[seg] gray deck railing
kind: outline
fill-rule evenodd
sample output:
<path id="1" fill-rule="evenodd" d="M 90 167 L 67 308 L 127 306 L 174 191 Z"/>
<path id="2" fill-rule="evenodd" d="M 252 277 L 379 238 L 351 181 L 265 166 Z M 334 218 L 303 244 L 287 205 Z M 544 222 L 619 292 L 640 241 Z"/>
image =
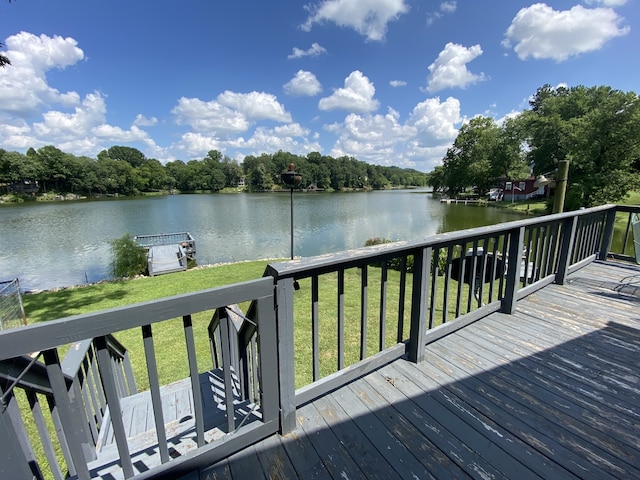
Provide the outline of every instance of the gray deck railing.
<path id="1" fill-rule="evenodd" d="M 413 361 L 421 361 L 426 344 L 495 311 L 513 312 L 517 300 L 553 282 L 563 283 L 568 273 L 598 258 L 606 259 L 612 243 L 616 213 L 638 211 L 637 207 L 616 207 L 610 205 L 431 236 L 423 240 L 378 245 L 345 252 L 272 264 L 268 266 L 266 274 L 273 276 L 278 288 L 279 348 L 285 370 L 280 371 L 282 420 L 284 431 L 295 428 L 295 407 L 302 404 L 398 357 L 406 355 Z M 295 318 L 295 324 L 283 323 L 282 318 Z"/>
<path id="2" fill-rule="evenodd" d="M 144 379 L 138 367 L 137 380 L 149 385 L 157 442 L 162 465 L 154 468 L 153 474 L 171 477 L 182 468 L 189 469 L 198 464 L 188 455 L 174 459 L 169 455 L 161 395 L 161 384 L 167 380 L 159 375 L 159 363 L 184 361 L 183 369 L 191 380 L 195 440 L 200 461 L 210 462 L 227 455 L 278 430 L 278 396 L 275 330 L 274 290 L 272 279 L 265 278 L 253 281 L 86 315 L 77 316 L 0 332 L 0 363 L 18 368 L 17 363 L 28 352 L 42 352 L 42 361 L 35 364 L 47 374 L 43 389 L 40 393 L 23 381 L 20 385 L 28 396 L 45 394 L 50 410 L 48 419 L 38 420 L 43 409 L 38 401 L 34 412 L 39 438 L 31 438 L 24 420 L 27 409 L 13 394 L 7 396 L 8 408 L 0 410 L 0 447 L 8 447 L 0 452 L 0 478 L 40 478 L 44 462 L 37 462 L 34 448 L 51 435 L 50 428 L 60 433 L 56 445 L 44 447 L 49 467 L 45 477 L 64 478 L 67 472 L 74 478 L 87 479 L 92 477 L 89 463 L 96 458 L 95 441 L 98 426 L 107 416 L 114 436 L 124 478 L 133 477 L 135 473 L 121 407 L 121 398 L 135 393 L 135 385 L 129 382 L 127 362 L 128 352 L 111 338 L 112 333 L 138 328 L 140 341 L 144 345 L 145 359 L 135 359 L 146 370 Z M 228 305 L 254 301 L 254 320 L 258 333 L 258 360 L 261 375 L 269 378 L 269 382 L 261 382 L 259 404 L 256 411 L 260 420 L 244 425 L 236 425 L 232 409 L 226 438 L 214 445 L 205 443 L 205 420 L 199 374 L 213 368 L 213 359 L 196 346 L 197 338 L 207 338 L 207 326 L 211 316 Z M 162 322 L 180 322 L 184 340 L 175 335 L 171 344 L 164 350 L 154 342 L 153 327 Z M 233 401 L 233 384 L 225 380 L 216 395 Z M 79 342 L 71 344 L 69 361 L 60 361 L 60 350 L 69 342 Z M 54 450 L 56 446 L 62 453 L 62 459 L 55 458 Z M 104 389 L 88 388 L 86 384 L 102 385 Z M 229 366 L 229 354 L 223 354 L 223 362 Z M 221 344 L 229 344 L 228 334 Z"/>
<path id="3" fill-rule="evenodd" d="M 174 478 L 220 459 L 276 431 L 286 432 L 295 428 L 295 407 L 405 354 L 412 361 L 422 361 L 425 345 L 494 311 L 513 312 L 518 299 L 552 282 L 564 283 L 567 274 L 596 259 L 605 259 L 614 254 L 631 260 L 625 216 L 640 211 L 637 207 L 604 206 L 432 236 L 418 241 L 392 243 L 311 258 L 269 264 L 263 279 L 0 332 L 0 361 L 20 372 L 28 352 L 44 352 L 34 368 L 44 370 L 48 381 L 42 383 L 42 370 L 24 376 L 20 384 L 47 399 L 54 430 L 64 431 L 60 445 L 64 459 L 53 458 L 63 476 L 67 470 L 76 478 L 91 478 L 88 461 L 97 431 L 108 412 L 124 477 Z M 126 349 L 108 340 L 113 333 L 138 328 L 146 359 L 131 359 L 138 383 L 149 387 L 161 464 L 139 475 L 135 472 L 120 409 L 121 401 L 136 388 L 125 381 Z M 164 362 L 184 362 L 185 374 L 191 381 L 196 447 L 187 455 L 172 459 L 166 447 L 161 386 L 167 379 L 158 373 Z M 22 478 L 38 471 L 42 463 L 32 444 L 37 442 L 23 426 L 23 419 L 39 409 L 12 400 L 0 414 L 0 473 Z M 205 440 L 205 415 L 198 378 L 203 371 L 220 368 L 227 423 L 226 435 L 213 441 Z M 238 398 L 257 404 L 261 421 L 238 425 L 228 400 Z M 152 329 L 162 321 L 184 334 L 183 342 L 175 334 L 169 346 L 157 345 Z M 67 361 L 59 361 L 60 348 L 75 341 L 84 346 Z M 97 394 L 96 383 L 103 385 L 103 400 Z M 245 314 L 236 306 L 250 303 Z M 614 231 L 624 232 L 616 240 Z"/>
<path id="4" fill-rule="evenodd" d="M 56 458 L 56 451 L 60 451 L 64 458 L 69 474 L 76 475 L 75 463 L 86 463 L 96 458 L 95 450 L 106 408 L 105 393 L 96 355 L 96 345 L 89 339 L 70 345 L 63 360 L 59 361 L 58 352 L 51 349 L 0 361 L 0 380 L 2 395 L 2 405 L 11 417 L 17 432 L 24 438 L 23 443 L 31 462 L 32 474 L 38 479 L 42 474 L 42 469 L 35 460 L 32 446 L 26 439 L 28 435 L 20 413 L 20 407 L 15 390 L 21 390 L 28 405 L 31 423 L 37 431 L 43 453 L 48 463 L 50 476 L 56 480 L 66 478 Z M 112 335 L 106 335 L 104 339 L 106 350 L 106 356 L 109 360 L 119 398 L 135 393 L 136 387 L 128 352 Z M 57 435 L 51 435 L 44 415 L 48 415 Z"/>

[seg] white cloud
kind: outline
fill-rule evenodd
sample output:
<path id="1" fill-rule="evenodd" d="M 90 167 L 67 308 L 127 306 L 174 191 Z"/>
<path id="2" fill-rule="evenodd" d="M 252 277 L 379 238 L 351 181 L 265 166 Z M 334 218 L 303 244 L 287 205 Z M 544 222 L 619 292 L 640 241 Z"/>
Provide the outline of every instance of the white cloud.
<path id="1" fill-rule="evenodd" d="M 26 32 L 21 32 L 15 35 L 8 37 L 5 43 L 7 48 L 6 55 L 11 61 L 11 68 L 0 68 L 0 112 L 6 112 L 18 117 L 25 118 L 36 115 L 41 107 L 46 106 L 60 105 L 66 107 L 72 107 L 78 105 L 80 101 L 80 97 L 77 92 L 70 92 L 62 93 L 48 85 L 46 75 L 48 71 L 56 68 L 62 69 L 76 63 L 84 58 L 84 54 L 74 39 L 57 36 L 51 37 L 44 35 L 37 36 Z"/>
<path id="2" fill-rule="evenodd" d="M 530 57 L 537 59 L 552 59 L 559 62 L 580 54 L 601 49 L 606 42 L 618 36 L 625 35 L 631 30 L 628 26 L 620 27 L 623 19 L 610 8 L 598 8 L 590 9 L 577 5 L 568 10 L 562 11 L 557 11 L 543 3 L 538 3 L 520 10 L 505 33 L 505 39 L 502 44 L 508 48 L 515 44 L 514 49 L 520 59 L 525 60 Z"/>
<path id="3" fill-rule="evenodd" d="M 485 80 L 486 76 L 482 73 L 478 74 L 471 73 L 467 68 L 466 64 L 472 61 L 483 53 L 479 44 L 468 48 L 451 42 L 446 44 L 444 48 L 439 54 L 437 59 L 428 68 L 430 72 L 427 81 L 427 89 L 430 93 L 442 90 L 446 88 L 464 88 L 469 85 Z"/>
<path id="4" fill-rule="evenodd" d="M 158 124 L 158 120 L 156 117 L 152 117 L 148 118 L 141 114 L 137 114 L 133 123 L 133 124 L 137 126 L 154 126 Z"/>
<path id="5" fill-rule="evenodd" d="M 171 111 L 176 115 L 178 123 L 190 125 L 198 133 L 202 133 L 213 136 L 247 131 L 253 122 L 260 120 L 271 120 L 281 122 L 291 122 L 291 116 L 277 100 L 274 95 L 261 92 L 240 93 L 225 91 L 214 100 L 208 102 L 195 98 L 188 98 L 182 97 Z"/>
<path id="6" fill-rule="evenodd" d="M 176 115 L 178 124 L 185 124 L 189 125 L 197 132 L 204 132 L 212 135 L 219 134 L 244 132 L 248 129 L 250 124 L 246 117 L 240 112 L 224 106 L 215 100 L 207 102 L 196 98 L 189 98 L 181 97 L 177 105 L 172 109 L 172 113 Z"/>
<path id="7" fill-rule="evenodd" d="M 603 5 L 607 7 L 616 7 L 624 5 L 627 3 L 627 0 L 586 0 L 585 3 L 589 5 Z"/>
<path id="8" fill-rule="evenodd" d="M 360 113 L 370 112 L 375 110 L 379 107 L 379 102 L 373 98 L 375 94 L 375 88 L 372 82 L 365 76 L 359 70 L 354 71 L 345 79 L 343 88 L 336 89 L 333 94 L 328 97 L 323 98 L 319 101 L 318 108 L 324 111 L 329 110 L 342 109 L 353 112 Z"/>
<path id="9" fill-rule="evenodd" d="M 293 78 L 283 86 L 283 89 L 286 94 L 296 96 L 314 96 L 322 91 L 322 86 L 314 74 L 308 71 L 299 70 Z"/>
<path id="10" fill-rule="evenodd" d="M 445 1 L 440 4 L 438 11 L 432 12 L 427 14 L 427 24 L 430 25 L 441 18 L 446 14 L 450 14 L 454 13 L 457 9 L 457 1 Z"/>
<path id="11" fill-rule="evenodd" d="M 277 96 L 262 92 L 239 93 L 228 91 L 228 90 L 217 96 L 217 101 L 222 105 L 242 113 L 248 119 L 253 121 L 267 119 L 282 122 L 291 122 L 291 115 L 285 111 L 284 106 L 277 101 Z"/>
<path id="12" fill-rule="evenodd" d="M 407 82 L 402 80 L 392 80 L 389 82 L 390 86 L 391 86 L 395 88 L 405 86 L 407 85 Z"/>
<path id="13" fill-rule="evenodd" d="M 327 50 L 323 47 L 318 44 L 319 43 L 314 42 L 308 50 L 303 50 L 296 47 L 293 48 L 293 52 L 286 58 L 291 59 L 300 58 L 306 56 L 316 57 L 322 54 L 326 54 Z"/>
<path id="14" fill-rule="evenodd" d="M 417 137 L 428 143 L 446 141 L 453 141 L 459 132 L 457 126 L 462 120 L 460 116 L 460 104 L 459 100 L 453 97 L 449 97 L 442 103 L 438 97 L 427 99 L 415 106 L 410 115 L 407 123 L 417 129 Z"/>
<path id="15" fill-rule="evenodd" d="M 398 19 L 400 15 L 408 12 L 409 8 L 403 0 L 325 0 L 316 7 L 308 7 L 310 15 L 301 27 L 304 31 L 310 31 L 313 24 L 328 21 L 333 22 L 339 26 L 351 28 L 365 37 L 369 41 L 379 41 L 384 39 L 388 23 Z"/>
<path id="16" fill-rule="evenodd" d="M 106 107 L 103 96 L 97 92 L 89 93 L 72 112 L 52 110 L 42 113 L 42 121 L 35 122 L 30 126 L 25 122 L 18 122 L 14 125 L 5 124 L 0 127 L 0 136 L 3 137 L 2 147 L 12 149 L 40 148 L 45 145 L 54 145 L 61 150 L 77 155 L 94 155 L 100 150 L 114 144 L 134 142 L 142 142 L 151 147 L 155 147 L 155 142 L 148 136 L 146 132 L 133 125 L 128 131 L 105 123 Z"/>
<path id="17" fill-rule="evenodd" d="M 416 105 L 406 122 L 401 123 L 399 113 L 391 108 L 386 115 L 365 115 L 349 114 L 342 123 L 335 123 L 325 126 L 326 130 L 338 136 L 331 154 L 337 157 L 344 155 L 354 156 L 370 163 L 408 167 L 419 165 L 420 169 L 427 171 L 439 164 L 446 151 L 457 135 L 458 131 L 457 125 L 461 122 L 459 100 L 449 97 L 442 103 L 439 98 L 430 98 Z"/>

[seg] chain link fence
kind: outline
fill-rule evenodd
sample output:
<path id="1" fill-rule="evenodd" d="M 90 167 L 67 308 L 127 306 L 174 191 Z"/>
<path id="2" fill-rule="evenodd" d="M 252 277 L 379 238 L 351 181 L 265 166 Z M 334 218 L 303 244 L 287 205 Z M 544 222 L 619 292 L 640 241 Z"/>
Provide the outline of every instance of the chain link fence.
<path id="1" fill-rule="evenodd" d="M 19 281 L 17 278 L 9 281 L 0 281 L 0 330 L 3 330 L 20 326 L 26 325 L 27 321 L 21 298 Z"/>

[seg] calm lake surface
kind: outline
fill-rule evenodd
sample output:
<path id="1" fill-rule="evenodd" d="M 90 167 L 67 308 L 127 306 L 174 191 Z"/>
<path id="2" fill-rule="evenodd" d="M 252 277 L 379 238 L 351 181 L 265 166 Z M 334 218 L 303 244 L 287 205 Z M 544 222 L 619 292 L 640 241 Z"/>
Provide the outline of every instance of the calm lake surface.
<path id="1" fill-rule="evenodd" d="M 109 278 L 110 241 L 127 233 L 138 235 L 189 231 L 196 240 L 198 265 L 269 258 L 288 258 L 290 254 L 290 196 L 288 192 L 280 194 L 204 194 L 32 204 L 0 207 L 0 280 L 19 278 L 21 289 L 28 291 L 89 283 Z M 368 238 L 382 237 L 394 240 L 415 240 L 439 233 L 520 219 L 519 215 L 504 209 L 442 204 L 430 194 L 420 190 L 386 191 L 342 193 L 295 193 L 294 198 L 294 229 L 295 255 L 305 257 L 362 247 Z"/>

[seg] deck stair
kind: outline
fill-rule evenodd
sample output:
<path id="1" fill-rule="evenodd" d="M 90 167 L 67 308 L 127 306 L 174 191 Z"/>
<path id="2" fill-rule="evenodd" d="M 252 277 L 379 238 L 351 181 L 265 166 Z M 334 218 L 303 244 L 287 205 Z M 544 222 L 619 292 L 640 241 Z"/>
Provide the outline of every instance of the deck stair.
<path id="1" fill-rule="evenodd" d="M 121 399 L 122 416 L 127 429 L 127 441 L 133 464 L 139 474 L 161 464 L 157 438 L 154 423 L 150 391 L 144 391 Z M 160 387 L 169 455 L 176 458 L 196 449 L 193 397 L 190 379 L 186 378 Z M 200 374 L 200 385 L 205 415 L 205 439 L 208 444 L 222 438 L 228 433 L 225 411 L 223 371 L 218 368 Z M 107 410 L 96 447 L 97 459 L 89 464 L 92 477 L 113 480 L 123 478 L 109 413 Z M 233 398 L 236 426 L 261 419 L 260 410 L 248 400 L 241 400 L 238 377 L 233 373 Z"/>

